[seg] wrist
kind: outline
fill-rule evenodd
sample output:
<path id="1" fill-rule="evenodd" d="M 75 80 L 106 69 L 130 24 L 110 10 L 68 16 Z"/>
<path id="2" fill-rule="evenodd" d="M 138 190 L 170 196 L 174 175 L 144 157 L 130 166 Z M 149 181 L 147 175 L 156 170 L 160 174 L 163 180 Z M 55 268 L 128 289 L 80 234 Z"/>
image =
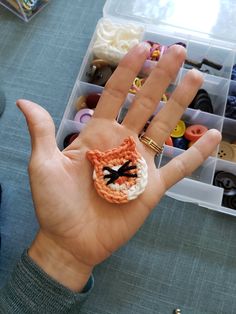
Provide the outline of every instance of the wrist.
<path id="1" fill-rule="evenodd" d="M 28 252 L 29 255 L 35 263 L 45 271 L 48 275 L 61 284 L 66 287 L 73 291 L 80 292 L 82 291 L 91 275 L 93 268 L 79 261 L 68 251 L 61 247 L 52 239 L 46 235 L 40 230 L 30 248 Z"/>

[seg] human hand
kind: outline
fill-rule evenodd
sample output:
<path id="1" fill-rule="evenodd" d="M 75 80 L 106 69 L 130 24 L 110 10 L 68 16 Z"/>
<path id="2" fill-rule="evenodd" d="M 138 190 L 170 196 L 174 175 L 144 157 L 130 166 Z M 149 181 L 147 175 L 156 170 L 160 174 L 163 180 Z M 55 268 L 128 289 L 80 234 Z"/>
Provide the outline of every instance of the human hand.
<path id="1" fill-rule="evenodd" d="M 146 122 L 153 113 L 167 87 L 175 78 L 185 58 L 185 49 L 180 46 L 172 46 L 160 60 L 135 98 L 122 124 L 118 124 L 115 119 L 134 79 L 140 70 L 148 54 L 149 48 L 142 44 L 132 49 L 123 59 L 108 82 L 97 106 L 93 117 L 84 128 L 77 139 L 61 153 L 57 147 L 55 136 L 55 127 L 49 114 L 40 106 L 25 100 L 19 100 L 17 104 L 26 117 L 32 142 L 32 154 L 29 166 L 30 181 L 32 194 L 40 229 L 29 251 L 29 255 L 51 276 L 72 290 L 80 291 L 88 280 L 94 266 L 106 259 L 114 251 L 129 240 L 139 228 L 167 190 L 178 181 L 195 170 L 215 149 L 221 139 L 220 133 L 215 130 L 210 130 L 190 148 L 161 168 L 157 170 L 154 161 L 155 154 L 151 149 L 140 142 L 138 137 Z M 97 149 L 103 151 L 119 146 L 127 136 L 131 136 L 135 139 L 137 149 L 147 162 L 148 168 L 148 184 L 144 192 L 136 199 L 125 204 L 111 204 L 100 197 L 94 187 L 92 176 L 93 169 L 85 154 L 90 150 Z M 188 105 L 192 100 L 202 83 L 202 75 L 195 70 L 191 70 L 186 75 L 183 80 L 173 93 L 167 103 L 152 121 L 145 134 L 162 146 L 174 128 Z"/>

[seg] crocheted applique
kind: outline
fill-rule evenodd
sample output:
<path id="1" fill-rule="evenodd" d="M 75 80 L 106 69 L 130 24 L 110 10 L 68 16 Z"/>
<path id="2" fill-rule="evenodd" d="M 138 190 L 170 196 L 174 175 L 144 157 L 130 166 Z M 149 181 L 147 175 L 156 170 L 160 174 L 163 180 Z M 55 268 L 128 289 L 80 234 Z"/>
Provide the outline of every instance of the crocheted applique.
<path id="1" fill-rule="evenodd" d="M 135 199 L 144 191 L 148 181 L 148 168 L 145 159 L 138 153 L 134 139 L 130 137 L 125 139 L 119 147 L 102 152 L 96 150 L 88 151 L 87 156 L 94 167 L 93 176 L 94 184 L 98 194 L 109 202 L 114 203 L 126 203 L 131 200 Z"/>

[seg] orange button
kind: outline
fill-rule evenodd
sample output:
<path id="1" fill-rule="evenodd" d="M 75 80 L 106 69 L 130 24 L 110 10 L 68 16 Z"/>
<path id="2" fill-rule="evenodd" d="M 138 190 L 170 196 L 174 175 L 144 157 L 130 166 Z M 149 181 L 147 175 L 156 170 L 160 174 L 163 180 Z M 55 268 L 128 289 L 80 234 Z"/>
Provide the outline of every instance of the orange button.
<path id="1" fill-rule="evenodd" d="M 185 132 L 184 137 L 190 141 L 196 142 L 194 141 L 196 141 L 203 135 L 207 132 L 208 128 L 203 125 L 197 124 L 196 125 L 192 125 L 188 127 L 187 128 Z"/>

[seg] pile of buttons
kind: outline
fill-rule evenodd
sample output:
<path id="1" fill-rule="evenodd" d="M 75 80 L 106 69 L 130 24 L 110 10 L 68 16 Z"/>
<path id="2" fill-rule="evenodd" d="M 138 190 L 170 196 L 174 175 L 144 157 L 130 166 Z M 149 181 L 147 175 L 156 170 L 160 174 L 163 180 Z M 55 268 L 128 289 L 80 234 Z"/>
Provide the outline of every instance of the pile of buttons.
<path id="1" fill-rule="evenodd" d="M 232 162 L 236 162 L 236 142 L 234 142 L 230 143 L 226 141 L 221 141 L 220 146 L 219 144 L 218 158 L 225 160 L 231 161 Z"/>
<path id="2" fill-rule="evenodd" d="M 151 46 L 150 49 L 150 53 L 148 58 L 146 59 L 153 61 L 158 61 L 161 57 L 166 51 L 170 46 L 163 45 L 159 43 L 156 43 L 152 41 L 145 41 Z M 179 42 L 174 44 L 179 45 L 186 47 L 186 44 L 182 42 Z"/>
<path id="3" fill-rule="evenodd" d="M 91 118 L 94 112 L 93 108 L 97 108 L 96 107 L 101 95 L 100 93 L 92 93 L 86 96 L 79 96 L 76 101 L 75 103 L 75 107 L 77 111 L 77 112 L 74 117 L 74 121 L 81 124 L 86 124 Z M 71 133 L 65 137 L 63 144 L 64 148 L 65 148 L 72 143 L 79 134 L 78 132 L 74 133 Z"/>
<path id="4" fill-rule="evenodd" d="M 235 64 L 232 69 L 231 78 L 231 80 L 236 80 L 236 64 Z"/>
<path id="5" fill-rule="evenodd" d="M 103 59 L 94 59 L 91 64 L 89 70 L 86 74 L 89 83 L 101 86 L 105 86 L 106 83 L 112 75 L 115 68 L 106 61 Z"/>
<path id="6" fill-rule="evenodd" d="M 219 171 L 217 172 L 216 172 L 213 183 L 216 186 L 220 187 L 224 189 L 222 204 L 222 206 L 224 206 L 232 209 L 236 209 L 236 176 L 233 174 L 229 172 L 225 171 Z"/>
<path id="7" fill-rule="evenodd" d="M 189 106 L 189 108 L 193 108 L 194 109 L 199 110 L 210 113 L 213 113 L 213 108 L 210 96 L 209 95 L 206 90 L 202 89 L 199 89 L 196 95 L 193 100 Z"/>
<path id="8" fill-rule="evenodd" d="M 167 145 L 177 147 L 177 148 L 185 150 L 193 144 L 202 136 L 207 132 L 208 128 L 203 125 L 198 124 L 189 126 L 187 127 L 184 121 L 180 120 L 174 130 L 172 131 L 170 136 L 165 143 Z"/>
<path id="9" fill-rule="evenodd" d="M 227 98 L 227 102 L 226 106 L 225 117 L 231 118 L 232 119 L 236 119 L 236 96 L 232 95 L 229 95 Z"/>

